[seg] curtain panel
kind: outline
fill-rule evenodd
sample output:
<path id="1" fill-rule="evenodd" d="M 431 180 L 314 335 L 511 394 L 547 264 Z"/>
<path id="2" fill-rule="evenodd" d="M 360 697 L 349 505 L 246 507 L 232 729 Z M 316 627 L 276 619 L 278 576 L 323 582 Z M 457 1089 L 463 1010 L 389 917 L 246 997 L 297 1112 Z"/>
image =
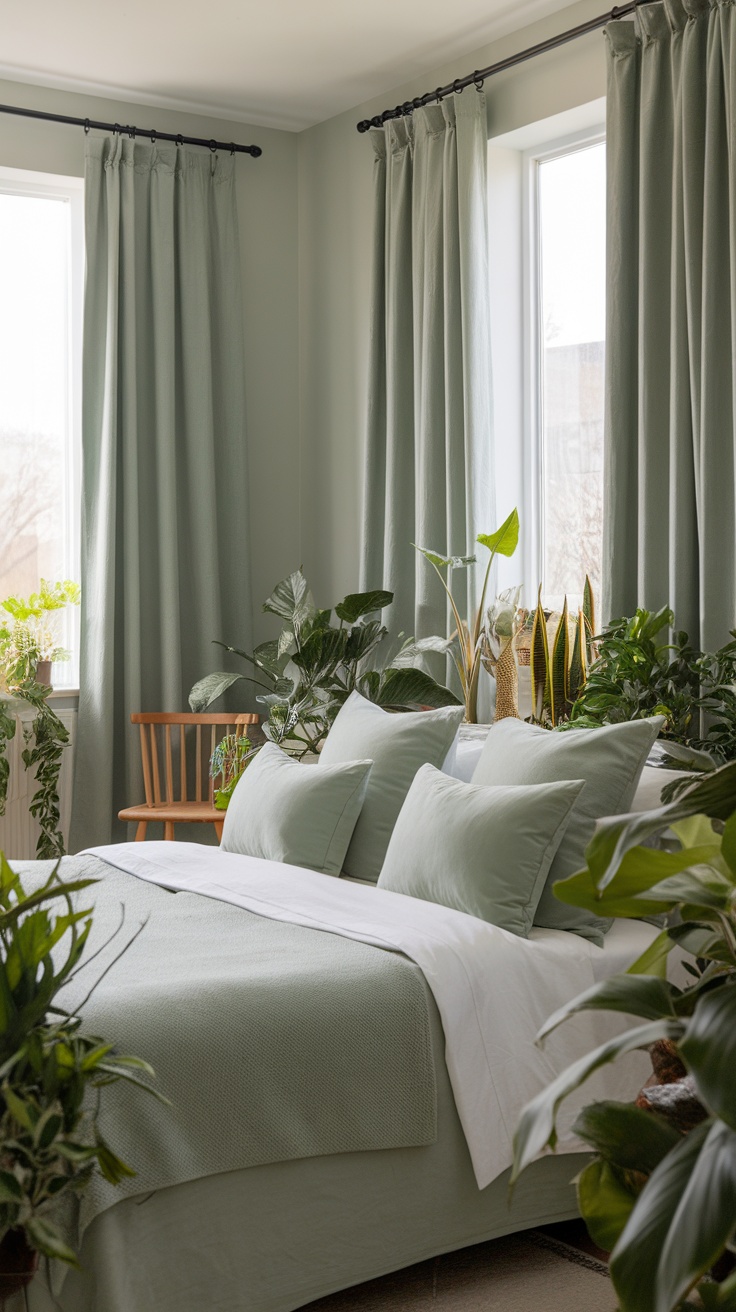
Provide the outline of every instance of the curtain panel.
<path id="1" fill-rule="evenodd" d="M 248 556 L 243 334 L 238 230 L 232 157 L 137 142 L 119 135 L 88 138 L 86 154 L 86 279 L 83 366 L 83 488 L 81 670 L 71 850 L 126 836 L 116 817 L 119 808 L 143 801 L 139 742 L 128 718 L 133 710 L 181 711 L 193 682 L 212 669 L 215 637 L 249 647 L 251 632 Z"/>
<path id="2" fill-rule="evenodd" d="M 687 629 L 694 643 L 710 650 L 723 643 L 736 623 L 736 516 L 734 383 L 736 318 L 736 162 L 734 136 L 736 120 L 736 10 L 730 0 L 667 0 L 638 9 L 635 23 L 618 22 L 606 27 L 608 62 L 608 328 L 606 400 L 605 609 L 608 618 L 631 613 L 636 606 L 673 606 L 677 627 Z"/>
<path id="3" fill-rule="evenodd" d="M 493 529 L 495 512 L 491 475 L 492 411 L 487 201 L 487 137 L 485 95 L 470 89 L 370 132 L 374 153 L 374 244 L 361 587 L 393 590 L 396 599 L 384 616 L 392 631 L 421 636 L 448 632 L 444 593 L 426 561 L 414 549 L 413 544 L 460 556 L 472 551 L 476 533 Z M 467 586 L 472 601 L 473 581 L 469 571 Z"/>

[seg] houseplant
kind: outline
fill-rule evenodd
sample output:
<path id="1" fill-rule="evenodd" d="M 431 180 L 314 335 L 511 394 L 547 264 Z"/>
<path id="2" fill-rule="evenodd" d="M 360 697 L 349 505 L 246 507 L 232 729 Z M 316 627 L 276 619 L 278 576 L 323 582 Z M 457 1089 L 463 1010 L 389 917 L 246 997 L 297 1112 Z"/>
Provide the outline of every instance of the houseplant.
<path id="1" fill-rule="evenodd" d="M 666 607 L 654 613 L 640 608 L 632 617 L 618 619 L 607 626 L 597 640 L 598 653 L 570 714 L 571 727 L 580 728 L 662 714 L 666 722 L 661 734 L 665 744 L 675 744 L 694 753 L 707 751 L 719 762 L 736 758 L 736 639 L 710 655 L 695 649 L 684 631 L 673 631 L 675 620 L 672 610 Z"/>
<path id="2" fill-rule="evenodd" d="M 597 654 L 594 638 L 595 630 L 595 608 L 593 591 L 590 579 L 586 576 L 583 593 L 583 604 L 575 617 L 572 641 L 570 634 L 570 615 L 566 595 L 551 647 L 549 642 L 548 629 L 549 615 L 542 606 L 540 585 L 532 626 L 530 659 L 532 706 L 532 720 L 556 729 L 571 717 L 573 706 L 583 691 L 588 675 L 588 666 Z"/>
<path id="3" fill-rule="evenodd" d="M 0 624 L 0 816 L 4 813 L 9 778 L 8 745 L 15 735 L 17 714 L 27 705 L 35 711 L 31 725 L 24 730 L 25 744 L 22 757 L 25 768 L 34 771 L 37 787 L 30 804 L 31 813 L 38 820 L 40 828 L 36 854 L 40 858 L 52 858 L 63 854 L 58 786 L 63 751 L 69 740 L 68 732 L 49 704 L 51 662 L 68 659 L 68 653 L 58 646 L 52 618 L 66 606 L 80 604 L 80 586 L 68 580 L 53 585 L 42 579 L 40 591 L 25 599 L 9 596 L 0 605 L 9 619 Z"/>
<path id="4" fill-rule="evenodd" d="M 26 598 L 10 596 L 0 602 L 0 608 L 8 618 L 0 624 L 0 654 L 6 683 L 10 689 L 19 688 L 32 679 L 43 685 L 50 683 L 51 665 L 56 662 L 69 660 L 69 653 L 59 645 L 54 620 L 64 608 L 80 604 L 81 592 L 79 585 L 70 580 L 52 584 L 42 578 L 39 591 Z"/>
<path id="5" fill-rule="evenodd" d="M 484 655 L 483 632 L 486 596 L 493 563 L 497 555 L 512 557 L 518 544 L 519 532 L 519 513 L 514 509 L 500 527 L 492 534 L 478 534 L 476 542 L 487 549 L 489 553 L 477 609 L 465 619 L 461 614 L 462 604 L 455 599 L 452 589 L 452 575 L 455 570 L 469 568 L 477 563 L 477 555 L 461 556 L 446 556 L 429 548 L 416 547 L 433 568 L 447 595 L 454 622 L 454 629 L 448 642 L 448 649 L 456 667 L 465 705 L 465 719 L 467 723 L 477 723 L 478 683 Z"/>
<path id="6" fill-rule="evenodd" d="M 226 810 L 233 792 L 240 778 L 256 751 L 249 738 L 235 734 L 224 735 L 217 745 L 210 761 L 210 776 L 213 780 L 220 779 L 220 786 L 214 791 L 214 804 L 217 810 Z"/>
<path id="7" fill-rule="evenodd" d="M 248 663 L 253 673 L 216 672 L 203 678 L 191 689 L 189 701 L 192 711 L 203 711 L 236 682 L 246 680 L 262 690 L 256 698 L 269 712 L 263 727 L 266 738 L 300 757 L 319 750 L 341 705 L 354 690 L 385 708 L 399 710 L 422 705 L 439 706 L 458 704 L 458 698 L 421 668 L 426 653 L 447 647 L 442 639 L 405 640 L 387 663 L 379 665 L 379 651 L 389 634 L 375 614 L 393 600 L 392 592 L 378 591 L 348 595 L 333 608 L 317 609 L 301 569 L 278 584 L 262 608 L 283 621 L 279 638 L 260 644 L 250 653 L 219 641 L 215 644 Z"/>
<path id="8" fill-rule="evenodd" d="M 736 761 L 696 782 L 676 801 L 647 813 L 602 821 L 587 850 L 587 869 L 554 886 L 560 900 L 614 917 L 667 916 L 666 926 L 629 971 L 594 985 L 547 1020 L 540 1039 L 578 1011 L 598 1009 L 624 1013 L 644 1021 L 580 1059 L 525 1108 L 516 1134 L 514 1178 L 548 1145 L 554 1147 L 556 1114 L 560 1103 L 600 1066 L 637 1047 L 650 1047 L 660 1084 L 644 1088 L 637 1105 L 604 1101 L 585 1108 L 574 1127 L 596 1155 L 577 1180 L 579 1205 L 594 1241 L 611 1252 L 610 1268 L 622 1312 L 669 1312 L 697 1307 L 729 1312 L 736 1308 L 736 1276 L 732 1260 L 736 1215 Z M 677 946 L 692 954 L 688 986 L 679 989 L 667 981 L 664 970 L 667 955 Z M 678 835 L 679 851 L 662 851 L 639 845 L 670 828 Z"/>
<path id="9" fill-rule="evenodd" d="M 105 1086 L 123 1079 L 161 1097 L 145 1078 L 154 1076 L 150 1067 L 138 1058 L 116 1054 L 112 1044 L 84 1032 L 79 1013 L 68 1013 L 58 1001 L 58 992 L 86 966 L 81 957 L 92 926 L 92 909 L 75 909 L 71 896 L 97 882 L 93 879 L 61 880 L 58 861 L 48 879 L 34 892 L 25 892 L 21 880 L 0 852 L 0 1278 L 0 1296 L 6 1297 L 29 1281 L 35 1268 L 35 1253 L 77 1265 L 77 1257 L 59 1225 L 58 1208 L 66 1197 L 83 1189 L 97 1169 L 114 1185 L 135 1172 L 118 1158 L 99 1130 L 98 1110 Z M 62 903 L 60 914 L 51 910 L 52 903 Z"/>

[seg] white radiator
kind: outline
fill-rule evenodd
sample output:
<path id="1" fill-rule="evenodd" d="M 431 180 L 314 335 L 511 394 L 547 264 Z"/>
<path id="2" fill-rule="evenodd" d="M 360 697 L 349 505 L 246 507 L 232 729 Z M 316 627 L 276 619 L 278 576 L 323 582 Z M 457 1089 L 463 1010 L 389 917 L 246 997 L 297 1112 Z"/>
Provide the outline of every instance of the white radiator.
<path id="1" fill-rule="evenodd" d="M 22 860 L 35 858 L 39 827 L 35 818 L 30 814 L 29 805 L 35 791 L 35 771 L 26 771 L 22 759 L 22 752 L 25 746 L 23 727 L 29 728 L 35 715 L 30 708 L 17 717 L 16 732 L 7 749 L 10 766 L 10 773 L 5 815 L 0 817 L 0 850 L 10 859 Z M 77 716 L 76 708 L 63 709 L 59 708 L 56 712 L 69 733 L 70 741 L 63 751 L 59 784 L 61 826 L 66 847 L 68 843 L 71 809 L 74 744 Z"/>

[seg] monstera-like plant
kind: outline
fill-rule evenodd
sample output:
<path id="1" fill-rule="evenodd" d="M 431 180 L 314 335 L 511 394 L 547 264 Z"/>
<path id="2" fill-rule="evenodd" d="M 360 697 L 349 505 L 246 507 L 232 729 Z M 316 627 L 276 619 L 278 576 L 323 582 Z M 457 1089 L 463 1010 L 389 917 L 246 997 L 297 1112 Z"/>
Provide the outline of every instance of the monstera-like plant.
<path id="1" fill-rule="evenodd" d="M 300 569 L 278 584 L 262 609 L 277 616 L 284 625 L 278 638 L 261 644 L 250 653 L 219 641 L 215 644 L 249 663 L 249 672 L 216 672 L 201 679 L 191 690 L 189 700 L 192 711 L 203 711 L 238 681 L 245 680 L 262 690 L 256 698 L 269 712 L 263 727 L 266 738 L 300 756 L 319 750 L 341 706 L 353 690 L 387 709 L 398 710 L 459 704 L 454 694 L 435 680 L 422 666 L 426 652 L 446 649 L 448 644 L 441 639 L 405 640 L 390 660 L 381 664 L 379 651 L 389 634 L 376 613 L 393 602 L 392 592 L 378 591 L 347 595 L 334 609 L 319 609 L 314 602 L 306 579 Z"/>
<path id="2" fill-rule="evenodd" d="M 524 1109 L 515 1139 L 515 1177 L 547 1146 L 555 1147 L 558 1105 L 600 1067 L 635 1048 L 649 1048 L 655 1073 L 634 1104 L 607 1101 L 585 1107 L 574 1128 L 596 1155 L 577 1180 L 580 1210 L 596 1243 L 611 1252 L 610 1269 L 622 1312 L 673 1312 L 677 1309 L 735 1312 L 736 1308 L 736 918 L 736 763 L 731 763 L 697 781 L 675 801 L 650 812 L 602 821 L 588 848 L 587 869 L 555 885 L 555 893 L 564 902 L 615 917 L 665 916 L 665 928 L 628 972 L 596 984 L 548 1019 L 539 1040 L 576 1012 L 595 1009 L 624 1013 L 642 1022 L 577 1061 Z M 690 984 L 681 988 L 666 979 L 665 960 L 674 947 L 686 950 Z M 676 851 L 639 846 L 666 831 L 676 834 Z"/>

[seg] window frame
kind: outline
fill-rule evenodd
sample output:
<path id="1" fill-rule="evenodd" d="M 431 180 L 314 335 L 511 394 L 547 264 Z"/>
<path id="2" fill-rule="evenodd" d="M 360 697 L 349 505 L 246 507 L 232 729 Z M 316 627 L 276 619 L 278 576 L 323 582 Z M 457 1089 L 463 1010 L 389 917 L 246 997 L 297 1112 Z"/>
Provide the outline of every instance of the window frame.
<path id="1" fill-rule="evenodd" d="M 82 355 L 85 260 L 84 237 L 84 178 L 19 169 L 2 165 L 0 169 L 0 194 L 61 200 L 68 204 L 70 213 L 67 286 L 68 314 L 67 332 L 68 354 L 67 475 L 64 488 L 64 520 L 66 528 L 64 544 L 64 577 L 79 581 L 81 556 L 82 442 Z M 72 660 L 55 667 L 53 673 L 54 689 L 67 696 L 79 692 L 79 608 L 73 607 L 65 612 L 61 641 L 72 653 Z"/>
<path id="2" fill-rule="evenodd" d="M 534 586 L 533 578 L 544 583 L 545 542 L 544 537 L 544 439 L 543 330 L 541 261 L 541 229 L 539 168 L 541 164 L 607 141 L 604 121 L 528 148 L 522 152 L 522 365 L 523 389 L 523 498 L 529 521 L 526 540 L 527 552 L 526 584 L 528 594 Z"/>

